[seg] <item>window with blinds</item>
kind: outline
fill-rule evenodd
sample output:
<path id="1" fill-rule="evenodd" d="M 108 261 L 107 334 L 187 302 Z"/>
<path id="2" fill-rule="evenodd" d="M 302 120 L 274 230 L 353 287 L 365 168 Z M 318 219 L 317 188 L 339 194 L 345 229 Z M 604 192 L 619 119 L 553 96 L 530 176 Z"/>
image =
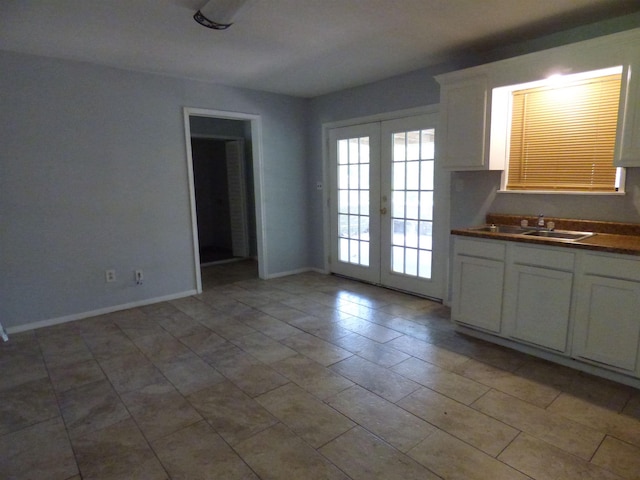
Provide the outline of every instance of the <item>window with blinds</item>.
<path id="1" fill-rule="evenodd" d="M 542 86 L 513 91 L 508 167 L 507 190 L 546 191 L 615 192 L 617 170 L 613 164 L 622 74 L 611 74 L 592 78 L 582 79 L 556 85 Z"/>

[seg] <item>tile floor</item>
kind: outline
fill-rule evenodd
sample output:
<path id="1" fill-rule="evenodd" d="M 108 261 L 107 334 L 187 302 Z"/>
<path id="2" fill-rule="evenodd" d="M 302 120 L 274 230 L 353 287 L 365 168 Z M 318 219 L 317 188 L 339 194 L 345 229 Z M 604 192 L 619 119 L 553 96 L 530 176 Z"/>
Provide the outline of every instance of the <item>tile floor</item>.
<path id="1" fill-rule="evenodd" d="M 0 345 L 0 479 L 190 479 L 387 479 L 640 479 L 640 392 L 454 333 L 447 309 L 437 303 L 331 276 L 309 273 L 267 281 L 256 280 L 255 264 L 244 262 L 207 268 L 203 274 L 205 291 L 202 295 L 101 316 L 11 336 L 10 342 Z"/>

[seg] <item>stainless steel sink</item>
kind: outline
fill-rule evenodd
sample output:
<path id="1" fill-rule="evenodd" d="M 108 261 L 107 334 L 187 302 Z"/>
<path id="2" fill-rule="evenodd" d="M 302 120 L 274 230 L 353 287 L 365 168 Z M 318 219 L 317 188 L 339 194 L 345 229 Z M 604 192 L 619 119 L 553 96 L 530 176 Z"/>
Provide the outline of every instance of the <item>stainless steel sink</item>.
<path id="1" fill-rule="evenodd" d="M 475 227 L 470 230 L 498 233 L 507 234 L 524 234 L 528 233 L 532 230 L 528 228 L 523 228 L 519 226 L 507 225 L 494 225 L 490 226 Z"/>
<path id="2" fill-rule="evenodd" d="M 590 237 L 596 234 L 592 232 L 563 231 L 562 231 L 535 230 L 524 233 L 522 235 L 562 240 L 575 241 L 581 240 Z"/>
<path id="3" fill-rule="evenodd" d="M 514 225 L 484 225 L 486 226 L 474 227 L 469 229 L 475 231 L 515 235 L 520 235 L 544 238 L 561 241 L 573 242 L 585 239 L 596 234 L 591 232 L 556 230 L 536 229 L 533 227 L 522 227 Z"/>

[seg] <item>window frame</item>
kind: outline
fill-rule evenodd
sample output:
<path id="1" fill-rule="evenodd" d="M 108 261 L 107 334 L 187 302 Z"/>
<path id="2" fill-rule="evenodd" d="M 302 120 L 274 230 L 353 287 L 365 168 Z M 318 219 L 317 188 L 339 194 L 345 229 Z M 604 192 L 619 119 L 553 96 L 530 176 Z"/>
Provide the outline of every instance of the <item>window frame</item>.
<path id="1" fill-rule="evenodd" d="M 515 194 L 574 195 L 581 195 L 612 196 L 625 195 L 626 171 L 624 167 L 616 166 L 616 191 L 606 192 L 571 190 L 521 190 L 507 189 L 509 168 L 510 132 L 512 121 L 512 91 L 526 89 L 546 85 L 553 81 L 552 77 L 538 80 L 493 88 L 491 98 L 491 111 L 490 154 L 491 158 L 501 158 L 504 166 L 502 172 L 499 193 Z M 628 67 L 621 65 L 611 66 L 564 76 L 568 81 L 603 76 L 618 73 L 622 74 L 622 82 L 619 103 L 619 113 L 624 107 L 624 102 L 626 83 L 625 79 Z M 616 147 L 614 153 L 613 162 L 615 166 L 621 132 L 620 112 L 616 132 Z"/>

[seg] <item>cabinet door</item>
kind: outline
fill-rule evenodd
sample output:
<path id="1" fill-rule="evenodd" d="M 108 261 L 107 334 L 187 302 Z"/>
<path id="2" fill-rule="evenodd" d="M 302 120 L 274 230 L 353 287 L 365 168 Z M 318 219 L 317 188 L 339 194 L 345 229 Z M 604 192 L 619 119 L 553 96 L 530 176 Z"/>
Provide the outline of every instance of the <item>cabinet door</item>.
<path id="1" fill-rule="evenodd" d="M 511 333 L 512 337 L 561 352 L 566 351 L 573 278 L 573 273 L 530 266 L 514 265 L 510 271 L 510 276 L 506 288 L 508 292 L 505 298 L 505 318 L 509 319 Z"/>
<path id="2" fill-rule="evenodd" d="M 485 138 L 487 103 L 487 81 L 485 75 L 480 75 L 468 79 L 442 83 L 441 108 L 441 120 L 443 127 L 440 134 L 442 139 L 442 164 L 444 168 L 455 170 L 476 170 L 485 168 Z"/>
<path id="3" fill-rule="evenodd" d="M 618 125 L 619 132 L 618 143 L 617 147 L 619 150 L 613 159 L 616 166 L 625 167 L 640 167 L 640 61 L 629 66 L 626 77 L 626 81 L 623 85 L 625 95 L 623 95 L 624 103 L 620 106 L 621 110 L 620 116 L 621 120 Z"/>
<path id="4" fill-rule="evenodd" d="M 576 312 L 576 321 L 574 343 L 574 355 L 629 371 L 637 371 L 638 346 L 640 339 L 640 283 L 626 280 L 614 279 L 587 274 L 580 289 Z"/>
<path id="5" fill-rule="evenodd" d="M 454 262 L 453 298 L 452 317 L 455 321 L 476 327 L 496 333 L 500 332 L 501 326 L 502 296 L 504 273 L 504 262 L 461 255 L 456 255 Z"/>

